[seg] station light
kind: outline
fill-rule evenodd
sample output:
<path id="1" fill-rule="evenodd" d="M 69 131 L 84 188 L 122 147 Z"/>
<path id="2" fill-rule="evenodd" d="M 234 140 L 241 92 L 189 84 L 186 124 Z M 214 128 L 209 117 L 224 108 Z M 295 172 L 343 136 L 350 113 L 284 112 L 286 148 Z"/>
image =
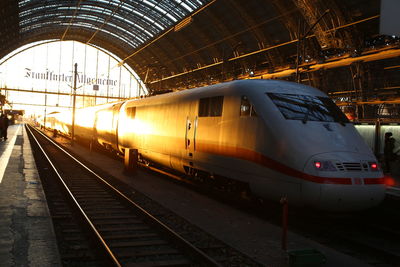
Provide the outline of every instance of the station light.
<path id="1" fill-rule="evenodd" d="M 384 175 L 384 182 L 386 186 L 395 186 L 396 184 L 396 182 L 394 178 L 390 176 L 386 175 L 385 177 Z"/>

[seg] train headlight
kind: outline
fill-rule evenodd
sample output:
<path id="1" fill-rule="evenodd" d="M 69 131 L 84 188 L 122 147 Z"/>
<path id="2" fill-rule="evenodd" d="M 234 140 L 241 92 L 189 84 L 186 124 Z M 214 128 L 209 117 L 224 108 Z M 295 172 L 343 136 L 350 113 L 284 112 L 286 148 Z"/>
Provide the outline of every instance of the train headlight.
<path id="1" fill-rule="evenodd" d="M 317 170 L 322 171 L 337 171 L 336 167 L 334 165 L 331 161 L 314 161 L 314 166 Z"/>
<path id="2" fill-rule="evenodd" d="M 369 162 L 368 165 L 369 163 L 369 167 L 371 171 L 378 171 L 380 170 L 379 165 L 375 162 Z"/>

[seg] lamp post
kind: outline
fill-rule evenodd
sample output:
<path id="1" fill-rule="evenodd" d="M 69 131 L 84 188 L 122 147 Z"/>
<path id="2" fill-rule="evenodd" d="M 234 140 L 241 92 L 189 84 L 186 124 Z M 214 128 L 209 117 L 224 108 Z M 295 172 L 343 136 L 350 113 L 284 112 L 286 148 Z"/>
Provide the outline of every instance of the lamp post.
<path id="1" fill-rule="evenodd" d="M 71 138 L 71 145 L 75 144 L 74 143 L 74 138 L 75 122 L 75 118 L 76 100 L 76 95 L 77 85 L 76 87 L 77 82 L 77 78 L 78 74 L 77 69 L 77 63 L 75 63 L 74 66 L 74 77 L 73 94 L 73 104 L 72 121 Z"/>

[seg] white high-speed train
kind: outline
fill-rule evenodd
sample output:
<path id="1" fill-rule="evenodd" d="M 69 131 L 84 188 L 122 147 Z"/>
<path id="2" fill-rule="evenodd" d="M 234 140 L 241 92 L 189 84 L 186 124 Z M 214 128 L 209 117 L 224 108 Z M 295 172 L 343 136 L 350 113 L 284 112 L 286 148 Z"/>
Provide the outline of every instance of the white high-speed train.
<path id="1" fill-rule="evenodd" d="M 383 174 L 374 155 L 355 129 L 336 105 L 322 92 L 314 88 L 296 83 L 274 80 L 242 80 L 146 98 L 115 103 L 83 109 L 77 111 L 75 137 L 94 141 L 101 145 L 122 153 L 131 149 L 137 150 L 140 159 L 155 163 L 192 176 L 201 173 L 203 177 L 225 177 L 247 185 L 252 193 L 260 197 L 279 201 L 284 195 L 292 205 L 313 207 L 317 209 L 343 211 L 360 210 L 376 206 L 385 198 L 385 188 Z M 47 127 L 54 128 L 67 134 L 71 132 L 71 114 L 59 113 L 48 119 Z"/>

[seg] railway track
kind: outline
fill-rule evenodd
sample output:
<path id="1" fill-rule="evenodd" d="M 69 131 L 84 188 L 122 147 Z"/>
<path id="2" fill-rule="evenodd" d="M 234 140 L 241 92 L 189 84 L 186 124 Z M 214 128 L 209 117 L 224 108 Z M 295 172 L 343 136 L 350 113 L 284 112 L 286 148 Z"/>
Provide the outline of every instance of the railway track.
<path id="1" fill-rule="evenodd" d="M 290 208 L 290 223 L 289 228 L 293 231 L 310 238 L 325 245 L 362 260 L 365 262 L 375 266 L 395 266 L 400 260 L 400 232 L 397 230 L 400 223 L 400 214 L 397 207 L 399 203 L 390 196 L 379 208 L 360 213 L 342 216 L 342 215 L 337 216 L 330 214 L 321 214 L 315 211 L 311 212 L 300 209 Z M 189 180 L 191 187 L 208 195 L 211 195 L 224 202 L 236 206 L 240 209 L 262 218 L 277 225 L 281 223 L 281 213 L 280 206 L 266 202 L 262 204 L 247 200 L 242 201 L 238 201 L 237 194 L 231 204 L 229 196 L 227 197 L 218 190 L 212 192 L 214 188 L 206 187 L 198 189 L 198 183 Z M 154 167 L 143 165 L 146 168 L 171 177 L 186 183 L 187 180 L 173 174 L 166 173 L 164 170 L 158 170 Z M 265 210 L 270 211 L 265 214 Z"/>
<path id="2" fill-rule="evenodd" d="M 400 216 L 395 207 L 390 207 L 398 203 L 390 194 L 387 201 L 378 208 L 362 212 L 352 214 L 336 214 L 338 215 L 326 213 L 321 214 L 317 211 L 308 212 L 303 209 L 291 208 L 290 215 L 290 230 L 311 238 L 316 241 L 349 255 L 358 258 L 363 261 L 374 266 L 397 266 L 400 261 L 400 233 L 394 225 L 400 225 Z M 281 225 L 281 206 L 264 200 L 260 203 L 255 199 L 248 198 L 249 196 L 243 198 L 235 192 L 227 192 L 219 189 L 211 184 L 206 184 L 188 179 L 183 176 L 177 175 L 150 165 L 140 164 L 140 166 L 149 170 L 169 177 L 187 184 L 191 188 L 264 219 L 279 226 Z M 317 220 L 319 225 L 314 225 Z M 270 211 L 265 214 L 265 210 Z M 393 218 L 395 220 L 390 223 Z"/>
<path id="3" fill-rule="evenodd" d="M 68 265 L 91 266 L 105 265 L 124 266 L 221 266 L 219 263 L 194 246 L 134 202 L 61 148 L 38 132 L 28 128 L 38 146 L 49 163 L 39 172 L 47 173 L 47 180 L 42 184 L 47 185 L 52 184 L 46 195 L 51 206 L 53 220 L 58 221 L 55 228 L 61 232 L 63 243 L 59 244 L 63 263 Z M 56 187 L 63 188 L 64 194 L 57 193 Z M 42 157 L 36 152 L 36 158 Z M 68 198 L 68 206 L 64 200 Z M 56 177 L 57 184 L 53 183 Z M 49 199 L 52 194 L 55 198 Z"/>

